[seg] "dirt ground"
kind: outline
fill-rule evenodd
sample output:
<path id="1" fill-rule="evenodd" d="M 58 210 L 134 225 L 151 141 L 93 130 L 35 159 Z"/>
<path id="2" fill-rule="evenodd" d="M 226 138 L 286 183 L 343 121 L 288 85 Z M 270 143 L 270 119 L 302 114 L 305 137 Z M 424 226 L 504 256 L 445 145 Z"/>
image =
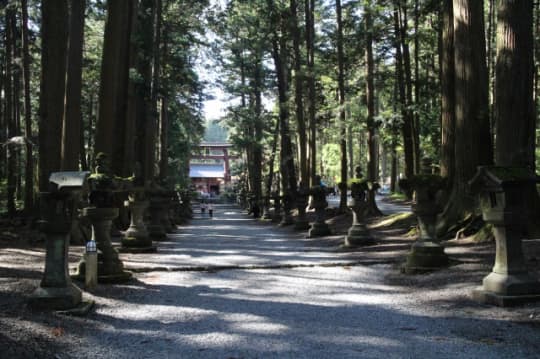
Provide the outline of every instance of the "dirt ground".
<path id="1" fill-rule="evenodd" d="M 0 347 L 2 351 L 0 357 L 11 358 L 59 358 L 55 353 L 62 352 L 56 338 L 63 335 L 63 322 L 69 319 L 59 313 L 32 311 L 27 305 L 27 299 L 38 285 L 42 275 L 44 260 L 44 243 L 38 232 L 22 221 L 14 222 L 5 221 L 0 223 Z M 494 258 L 494 241 L 475 243 L 469 238 L 445 241 L 446 250 L 452 261 L 450 268 L 423 275 L 405 275 L 400 272 L 400 266 L 414 239 L 409 233 L 415 227 L 416 219 L 411 216 L 397 220 L 386 218 L 375 218 L 370 220 L 369 226 L 377 241 L 375 245 L 354 249 L 362 252 L 364 260 L 360 264 L 392 263 L 396 269 L 386 277 L 386 283 L 410 287 L 411 291 L 421 288 L 426 288 L 446 290 L 457 283 L 481 284 L 481 279 L 490 271 Z M 540 330 L 540 302 L 507 309 L 502 309 L 472 304 L 469 298 L 450 298 L 447 302 L 440 305 L 452 306 L 462 310 L 485 311 L 487 316 L 493 315 L 511 322 L 518 322 L 533 326 Z M 332 216 L 329 220 L 334 235 L 312 240 L 309 245 L 332 246 L 338 251 L 350 251 L 341 247 L 343 237 L 351 223 L 351 215 L 337 215 L 329 211 Z M 540 239 L 530 239 L 523 242 L 527 266 L 533 275 L 540 279 Z M 70 268 L 74 265 L 82 256 L 82 246 L 72 246 L 70 250 Z"/>

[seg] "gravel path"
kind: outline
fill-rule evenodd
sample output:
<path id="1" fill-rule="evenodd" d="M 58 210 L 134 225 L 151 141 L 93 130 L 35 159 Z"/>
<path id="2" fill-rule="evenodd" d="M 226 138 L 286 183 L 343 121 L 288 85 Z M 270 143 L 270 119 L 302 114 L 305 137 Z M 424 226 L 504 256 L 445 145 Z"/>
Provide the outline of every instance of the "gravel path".
<path id="1" fill-rule="evenodd" d="M 197 218 L 158 245 L 159 254 L 122 255 L 126 266 L 138 270 L 133 281 L 123 285 L 100 285 L 85 297 L 96 301 L 96 309 L 86 317 L 58 317 L 58 325 L 49 320 L 51 326 L 63 326 L 56 340 L 61 345 L 56 358 L 216 358 L 221 359 L 280 358 L 540 358 L 540 327 L 537 321 L 517 322 L 515 310 L 483 306 L 468 300 L 468 293 L 477 282 L 464 281 L 448 282 L 447 274 L 460 268 L 407 280 L 389 264 L 364 266 L 355 263 L 363 252 L 343 252 L 331 247 L 317 246 L 322 242 L 309 240 L 287 228 L 280 228 L 255 221 L 231 207 L 218 207 L 213 219 Z M 539 306 L 527 308 L 533 317 Z"/>

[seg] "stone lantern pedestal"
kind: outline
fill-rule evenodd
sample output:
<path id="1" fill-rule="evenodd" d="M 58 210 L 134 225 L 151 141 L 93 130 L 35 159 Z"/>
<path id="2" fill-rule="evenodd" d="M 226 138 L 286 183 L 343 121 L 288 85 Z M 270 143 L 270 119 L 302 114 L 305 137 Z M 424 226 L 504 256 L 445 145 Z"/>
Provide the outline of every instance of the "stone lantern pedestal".
<path id="1" fill-rule="evenodd" d="M 82 293 L 80 289 L 71 282 L 68 266 L 69 234 L 71 229 L 71 223 L 69 210 L 67 207 L 68 195 L 64 193 L 57 193 L 43 192 L 39 194 L 44 219 L 39 224 L 40 230 L 46 235 L 46 248 L 45 269 L 43 277 L 39 287 L 33 292 L 29 300 L 30 306 L 40 309 L 44 309 L 63 310 L 75 308 L 81 303 L 82 297 Z"/>
<path id="2" fill-rule="evenodd" d="M 472 294 L 474 299 L 480 302 L 502 306 L 509 306 L 527 302 L 540 300 L 540 282 L 529 273 L 527 269 L 522 249 L 522 235 L 527 227 L 528 206 L 535 189 L 536 176 L 529 169 L 521 167 L 480 166 L 475 176 L 469 184 L 473 192 L 479 193 L 484 222 L 492 225 L 496 243 L 495 263 L 491 273 L 483 279 L 482 286 L 474 290 Z"/>
<path id="3" fill-rule="evenodd" d="M 110 232 L 112 222 L 118 215 L 118 208 L 107 208 L 89 207 L 82 210 L 82 215 L 88 218 L 92 226 L 92 240 L 96 241 L 98 251 L 98 283 L 121 283 L 130 280 L 133 275 L 129 272 L 124 270 L 123 262 L 119 259 L 117 250 L 112 246 Z M 78 273 L 74 277 L 83 281 L 85 277 L 86 264 L 84 260 L 79 263 L 79 268 Z"/>
<path id="4" fill-rule="evenodd" d="M 356 178 L 351 179 L 350 189 L 352 198 L 349 207 L 353 213 L 353 219 L 352 226 L 349 228 L 347 236 L 345 238 L 344 246 L 349 247 L 368 245 L 375 243 L 374 239 L 370 234 L 366 226 L 365 218 L 367 206 L 366 197 L 366 191 L 369 189 L 367 180 L 363 178 L 362 172 L 359 165 L 355 169 Z"/>
<path id="5" fill-rule="evenodd" d="M 291 195 L 286 193 L 283 197 L 283 201 L 282 212 L 281 222 L 278 224 L 281 226 L 288 226 L 294 224 L 294 222 L 291 211 L 292 211 L 293 203 L 293 199 Z"/>
<path id="6" fill-rule="evenodd" d="M 350 207 L 353 213 L 353 219 L 352 226 L 349 228 L 344 244 L 347 247 L 370 245 L 375 242 L 374 238 L 370 235 L 369 231 L 366 226 L 365 219 L 365 202 L 360 202 L 354 197 L 352 204 Z"/>
<path id="7" fill-rule="evenodd" d="M 296 204 L 298 212 L 298 215 L 294 227 L 295 230 L 308 230 L 310 227 L 309 221 L 307 220 L 306 213 L 306 208 L 308 204 L 308 198 L 309 196 L 308 191 L 300 186 L 297 196 L 296 200 Z"/>
<path id="8" fill-rule="evenodd" d="M 150 218 L 150 222 L 147 226 L 148 231 L 151 239 L 155 241 L 163 241 L 167 239 L 167 235 L 166 230 L 163 224 L 168 216 L 168 212 L 167 201 L 163 197 L 153 191 L 150 195 L 149 209 Z"/>
<path id="9" fill-rule="evenodd" d="M 153 244 L 145 225 L 144 220 L 144 212 L 149 205 L 149 201 L 143 200 L 138 195 L 130 195 L 129 200 L 126 202 L 131 214 L 131 220 L 129 228 L 125 232 L 121 242 L 122 243 L 121 252 L 138 253 L 149 253 L 156 252 L 157 248 Z"/>
<path id="10" fill-rule="evenodd" d="M 274 204 L 274 210 L 272 218 L 272 222 L 280 222 L 282 218 L 282 213 L 281 209 L 282 205 L 282 197 L 278 195 L 280 194 L 274 193 L 272 197 Z"/>
<path id="11" fill-rule="evenodd" d="M 266 221 L 268 221 L 272 220 L 272 216 L 270 210 L 270 199 L 267 195 L 267 197 L 263 197 L 263 212 L 261 218 L 261 220 Z"/>
<path id="12" fill-rule="evenodd" d="M 315 222 L 311 224 L 311 227 L 308 233 L 308 238 L 320 237 L 332 234 L 328 225 L 325 221 L 325 211 L 328 205 L 326 198 L 327 193 L 325 188 L 321 185 L 317 185 L 310 188 L 310 193 L 313 197 L 313 205 L 312 205 L 315 209 Z M 315 182 L 320 182 L 320 178 Z"/>
<path id="13" fill-rule="evenodd" d="M 442 208 L 438 205 L 436 198 L 438 192 L 444 188 L 445 182 L 443 178 L 437 175 L 431 174 L 431 162 L 427 159 L 423 159 L 422 164 L 422 173 L 411 178 L 407 184 L 403 183 L 401 184 L 405 189 L 414 191 L 414 203 L 412 206 L 412 212 L 417 216 L 419 233 L 417 240 L 413 244 L 402 269 L 404 273 L 410 274 L 426 272 L 436 270 L 449 265 L 449 259 L 444 250 L 444 248 L 437 237 L 436 231 L 437 215 L 441 212 Z"/>

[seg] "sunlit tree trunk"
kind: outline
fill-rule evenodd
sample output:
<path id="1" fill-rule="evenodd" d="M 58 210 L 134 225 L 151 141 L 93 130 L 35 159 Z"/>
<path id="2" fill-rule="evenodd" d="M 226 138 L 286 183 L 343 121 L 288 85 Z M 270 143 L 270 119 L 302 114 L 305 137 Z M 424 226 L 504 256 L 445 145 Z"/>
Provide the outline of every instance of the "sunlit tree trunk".
<path id="1" fill-rule="evenodd" d="M 307 156 L 307 141 L 306 126 L 304 114 L 303 91 L 304 88 L 303 83 L 304 77 L 302 71 L 302 60 L 300 48 L 300 29 L 298 25 L 298 6 L 296 0 L 290 0 L 291 20 L 291 33 L 293 40 L 294 62 L 295 96 L 295 107 L 297 127 L 298 138 L 299 158 L 298 162 L 299 166 L 299 176 L 300 182 L 306 187 L 309 183 L 308 167 Z"/>
<path id="2" fill-rule="evenodd" d="M 453 11 L 452 0 L 444 0 L 441 13 L 442 19 L 442 39 L 440 52 L 441 54 L 441 89 L 442 93 L 441 100 L 441 149 L 440 172 L 441 176 L 448 178 L 451 183 L 454 177 L 455 155 L 455 90 L 454 83 L 455 77 L 454 66 Z"/>
<path id="3" fill-rule="evenodd" d="M 455 151 L 454 176 L 452 182 L 452 191 L 445 209 L 441 216 L 438 225 L 438 231 L 443 232 L 476 211 L 477 207 L 476 199 L 470 192 L 468 188 L 468 181 L 476 174 L 477 166 L 491 164 L 493 153 L 490 130 L 488 100 L 488 76 L 487 71 L 483 8 L 483 3 L 475 0 L 454 0 L 453 5 L 454 33 L 455 97 Z"/>
<path id="4" fill-rule="evenodd" d="M 315 100 L 316 93 L 315 95 L 314 52 L 314 38 L 315 34 L 314 25 L 314 18 L 315 0 L 305 0 L 305 12 L 306 16 L 305 25 L 307 74 L 307 86 L 308 90 L 307 101 L 307 108 L 309 132 L 309 161 L 310 185 L 313 185 L 313 180 L 317 170 L 317 142 L 316 138 L 317 132 L 316 109 Z"/>
<path id="5" fill-rule="evenodd" d="M 346 188 L 347 184 L 347 167 L 348 169 L 347 154 L 346 127 L 345 104 L 345 83 L 344 64 L 343 41 L 343 35 L 342 12 L 341 0 L 336 0 L 337 33 L 337 51 L 338 73 L 339 126 L 340 130 L 340 142 L 341 164 L 341 176 L 340 181 L 343 187 L 340 193 L 340 202 L 339 207 L 340 211 L 345 211 L 347 208 L 347 192 Z"/>
<path id="6" fill-rule="evenodd" d="M 366 49 L 365 53 L 366 63 L 366 98 L 368 114 L 367 117 L 368 141 L 368 160 L 367 177 L 369 181 L 376 182 L 378 175 L 378 166 L 377 162 L 378 152 L 378 145 L 376 139 L 376 131 L 374 119 L 375 115 L 375 98 L 374 75 L 373 35 L 373 23 L 371 3 L 368 1 L 365 8 L 365 33 Z M 368 213 L 371 215 L 382 215 L 377 206 L 375 200 L 376 190 L 369 190 L 367 194 Z"/>

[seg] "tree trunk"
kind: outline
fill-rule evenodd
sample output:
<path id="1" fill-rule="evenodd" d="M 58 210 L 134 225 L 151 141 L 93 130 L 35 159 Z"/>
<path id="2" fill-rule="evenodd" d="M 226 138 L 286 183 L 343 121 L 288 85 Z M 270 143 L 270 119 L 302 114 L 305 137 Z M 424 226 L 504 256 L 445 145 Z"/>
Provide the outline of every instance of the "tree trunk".
<path id="1" fill-rule="evenodd" d="M 160 49 L 162 30 L 162 0 L 154 0 L 153 11 L 153 48 L 152 52 L 153 56 L 152 71 L 151 96 L 150 103 L 150 112 L 156 120 L 156 131 L 155 135 L 159 146 L 155 146 L 155 151 L 154 158 L 158 160 L 159 173 L 158 173 L 160 180 L 165 180 L 167 175 L 167 169 L 164 173 L 160 171 L 167 165 L 162 166 L 163 162 L 167 163 L 168 159 L 167 151 L 168 141 L 167 137 L 168 132 L 162 121 L 167 121 L 167 113 L 163 118 L 163 108 L 158 115 L 158 108 L 159 94 L 161 91 L 161 54 Z"/>
<path id="2" fill-rule="evenodd" d="M 25 151 L 25 181 L 24 208 L 26 213 L 30 214 L 34 206 L 34 166 L 32 136 L 32 120 L 31 91 L 30 82 L 31 78 L 30 65 L 31 60 L 29 48 L 28 25 L 28 5 L 27 0 L 21 0 L 21 8 L 22 22 L 21 26 L 22 36 L 22 60 L 23 80 L 24 102 L 24 116 L 26 144 Z"/>
<path id="3" fill-rule="evenodd" d="M 406 91 L 403 67 L 404 69 L 400 37 L 401 30 L 399 16 L 399 7 L 396 3 L 394 10 L 394 28 L 396 40 L 395 39 L 396 57 L 396 73 L 398 88 L 400 111 L 403 122 L 401 127 L 403 139 L 403 148 L 405 160 L 405 166 L 404 170 L 405 178 L 411 178 L 414 174 L 414 165 L 415 159 L 414 148 L 412 136 L 412 121 L 409 110 L 407 108 Z M 408 193 L 408 197 L 413 194 Z"/>
<path id="4" fill-rule="evenodd" d="M 347 210 L 347 168 L 348 164 L 347 159 L 346 123 L 345 108 L 345 82 L 344 65 L 343 42 L 343 35 L 342 12 L 341 0 L 336 0 L 337 33 L 337 51 L 338 73 L 338 85 L 339 107 L 340 146 L 341 160 L 341 176 L 340 180 L 341 184 L 339 211 L 343 212 Z"/>
<path id="5" fill-rule="evenodd" d="M 449 200 L 438 224 L 438 233 L 443 232 L 477 210 L 476 198 L 468 192 L 468 181 L 475 175 L 478 165 L 487 165 L 492 163 L 492 148 L 490 130 L 488 102 L 488 79 L 486 62 L 483 3 L 473 0 L 454 0 L 453 6 L 454 26 L 455 95 L 455 175 L 452 181 L 453 185 Z"/>
<path id="6" fill-rule="evenodd" d="M 487 61 L 489 84 L 489 115 L 490 121 L 492 128 L 493 133 L 494 131 L 494 95 L 495 87 L 494 89 L 495 73 L 495 66 L 496 30 L 495 32 L 496 21 L 495 0 L 488 0 L 488 22 L 486 38 L 487 40 Z"/>
<path id="7" fill-rule="evenodd" d="M 289 88 L 287 64 L 287 39 L 283 32 L 279 38 L 275 32 L 272 41 L 272 52 L 277 79 L 279 108 L 279 114 L 281 142 L 280 162 L 282 189 L 284 196 L 291 201 L 296 192 L 297 188 L 294 161 L 290 136 L 289 121 L 289 113 L 288 104 L 289 98 L 288 94 Z M 285 11 L 280 11 L 280 27 L 282 31 L 287 28 L 288 17 Z M 275 11 L 272 1 L 268 0 L 271 11 Z"/>
<path id="8" fill-rule="evenodd" d="M 294 58 L 295 96 L 295 102 L 297 129 L 298 137 L 299 157 L 298 161 L 300 169 L 299 174 L 299 179 L 302 186 L 307 187 L 309 184 L 308 165 L 307 156 L 307 140 L 306 125 L 304 115 L 303 90 L 304 77 L 302 71 L 302 60 L 300 48 L 300 29 L 298 25 L 297 2 L 296 0 L 290 0 L 291 20 L 291 33 L 293 38 Z"/>
<path id="9" fill-rule="evenodd" d="M 496 140 L 495 163 L 502 166 L 525 166 L 535 170 L 535 113 L 533 95 L 534 62 L 533 49 L 533 0 L 501 0 L 498 2 L 496 79 L 495 96 L 495 120 Z"/>
<path id="10" fill-rule="evenodd" d="M 375 115 L 375 100 L 374 77 L 373 33 L 373 24 L 371 4 L 369 1 L 365 8 L 365 23 L 366 49 L 365 53 L 366 59 L 366 100 L 368 113 L 367 115 L 368 145 L 368 158 L 367 179 L 373 183 L 377 181 L 377 174 L 378 170 L 377 161 L 378 148 L 376 138 L 376 131 L 374 119 Z M 382 215 L 377 206 L 375 199 L 376 190 L 369 190 L 367 194 L 367 212 L 369 215 L 378 216 Z"/>
<path id="11" fill-rule="evenodd" d="M 94 153 L 103 152 L 109 154 L 112 168 L 117 175 L 126 176 L 131 175 L 133 166 L 132 160 L 134 151 L 132 125 L 134 118 L 127 115 L 128 82 L 130 63 L 130 38 L 132 31 L 135 7 L 131 1 L 119 1 L 109 0 L 107 4 L 107 12 L 102 59 L 98 112 L 95 129 Z"/>
<path id="12" fill-rule="evenodd" d="M 277 119 L 275 126 L 274 134 L 272 144 L 272 150 L 270 156 L 268 172 L 268 176 L 266 186 L 266 195 L 265 202 L 266 208 L 269 208 L 270 201 L 270 197 L 272 193 L 272 187 L 274 175 L 274 166 L 277 149 L 277 145 L 279 134 L 279 125 L 280 121 Z"/>
<path id="13" fill-rule="evenodd" d="M 254 65 L 253 87 L 255 104 L 254 105 L 254 138 L 253 161 L 253 171 L 252 175 L 254 182 L 253 192 L 254 194 L 256 203 L 259 203 L 262 196 L 262 172 L 263 150 L 262 145 L 263 138 L 262 99 L 264 70 L 262 60 L 262 54 L 257 54 Z"/>
<path id="14" fill-rule="evenodd" d="M 440 172 L 441 176 L 448 178 L 451 187 L 455 171 L 455 89 L 454 44 L 453 8 L 452 5 L 452 0 L 444 0 L 441 13 L 442 19 L 442 40 L 440 52 L 441 54 L 441 151 Z"/>
<path id="15" fill-rule="evenodd" d="M 401 45 L 403 70 L 405 93 L 405 104 L 406 102 L 405 114 L 407 118 L 404 122 L 410 127 L 413 160 L 412 164 L 413 168 L 413 174 L 419 173 L 420 161 L 419 124 L 416 123 L 417 119 L 414 113 L 413 107 L 415 103 L 413 99 L 413 83 L 411 67 L 411 62 L 408 35 L 408 26 L 407 7 L 406 0 L 403 4 L 402 0 L 398 0 L 399 6 L 399 30 Z"/>
<path id="16" fill-rule="evenodd" d="M 61 154 L 62 122 L 64 107 L 67 49 L 68 9 L 66 0 L 42 0 L 42 24 L 41 31 L 42 47 L 41 70 L 39 138 L 39 187 L 41 191 L 46 191 L 48 187 L 48 179 L 51 173 L 61 168 Z"/>
<path id="17" fill-rule="evenodd" d="M 82 86 L 82 70 L 84 27 L 85 0 L 72 0 L 70 13 L 69 48 L 68 57 L 65 112 L 63 122 L 62 155 L 62 170 L 75 171 L 79 170 L 80 144 L 82 128 L 81 94 Z"/>
<path id="18" fill-rule="evenodd" d="M 309 132 L 309 160 L 310 186 L 314 185 L 314 180 L 317 170 L 317 143 L 316 138 L 317 132 L 315 88 L 314 47 L 314 38 L 315 34 L 314 25 L 314 18 L 315 0 L 305 0 L 305 10 L 306 18 L 305 22 L 306 32 L 306 50 L 308 85 L 307 108 Z"/>
<path id="19" fill-rule="evenodd" d="M 7 157 L 7 211 L 10 218 L 14 217 L 16 209 L 15 201 L 16 183 L 16 174 L 17 164 L 16 149 L 17 145 L 9 142 L 9 139 L 16 136 L 16 126 L 15 109 L 16 95 L 14 89 L 14 72 L 15 32 L 14 34 L 15 10 L 12 8 L 7 8 L 5 15 L 6 24 L 5 47 L 6 70 L 5 73 L 5 90 L 4 94 L 6 103 L 5 112 L 5 116 L 7 128 L 7 136 L 8 142 L 5 146 Z"/>

